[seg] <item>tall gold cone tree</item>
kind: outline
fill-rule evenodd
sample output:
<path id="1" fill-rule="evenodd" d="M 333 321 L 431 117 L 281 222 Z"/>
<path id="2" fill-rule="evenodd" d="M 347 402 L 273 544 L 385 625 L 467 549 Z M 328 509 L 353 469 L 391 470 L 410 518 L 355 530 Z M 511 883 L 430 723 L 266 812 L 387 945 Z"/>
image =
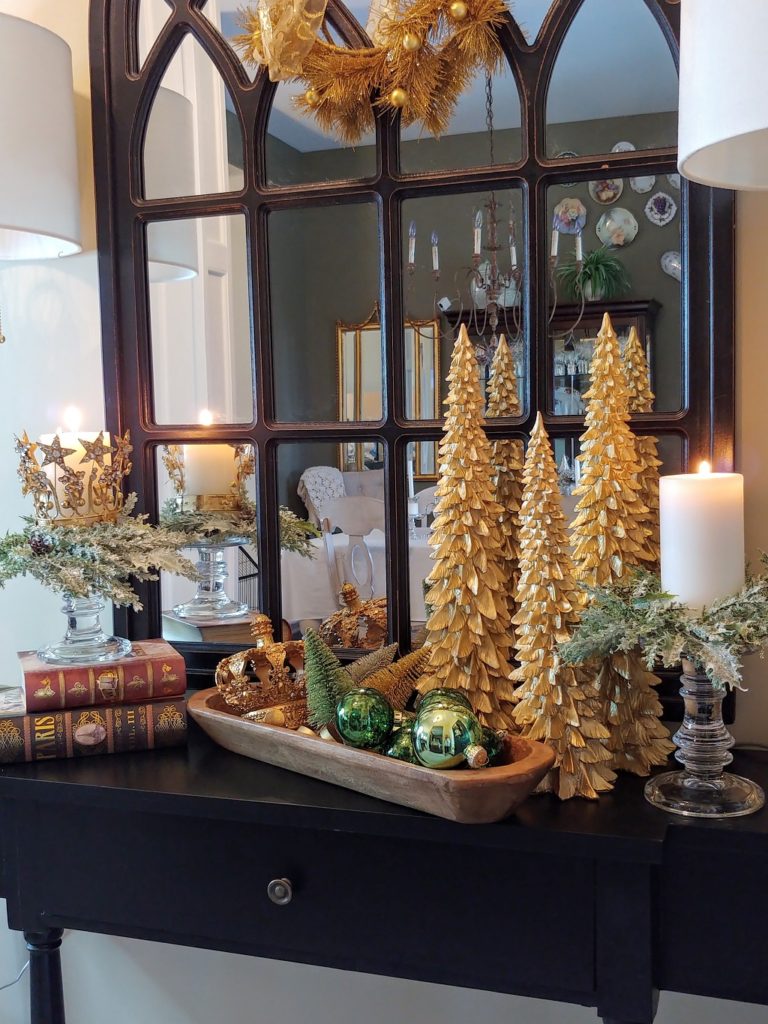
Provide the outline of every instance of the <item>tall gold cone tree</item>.
<path id="1" fill-rule="evenodd" d="M 576 508 L 577 515 L 571 528 L 577 577 L 582 582 L 592 586 L 608 585 L 621 578 L 629 567 L 654 561 L 649 545 L 649 531 L 646 523 L 648 509 L 640 497 L 639 471 L 634 436 L 629 426 L 629 392 L 618 340 L 607 312 L 598 335 L 591 364 L 591 385 L 587 393 L 586 429 L 581 438 L 581 480 L 574 493 L 581 496 Z"/>
<path id="2" fill-rule="evenodd" d="M 511 646 L 510 623 L 499 521 L 501 510 L 495 499 L 490 445 L 483 429 L 483 400 L 475 352 L 463 325 L 454 348 L 450 371 L 445 430 L 439 449 L 440 477 L 436 493 L 437 501 L 430 540 L 435 564 L 427 579 L 426 603 L 432 611 L 427 622 L 428 664 L 417 688 L 424 693 L 436 687 L 463 688 L 483 723 L 494 728 L 512 728 L 511 701 L 514 695 L 508 658 Z"/>
<path id="3" fill-rule="evenodd" d="M 577 578 L 588 585 L 607 585 L 624 576 L 629 566 L 653 563 L 655 557 L 647 520 L 649 509 L 642 499 L 636 440 L 629 426 L 630 391 L 618 341 L 607 313 L 596 341 L 591 367 L 591 386 L 587 393 L 586 430 L 581 439 L 582 480 L 575 493 L 581 495 L 572 529 Z M 610 731 L 608 746 L 612 754 L 611 766 L 646 776 L 651 765 L 662 764 L 673 748 L 659 719 L 662 709 L 653 687 L 661 680 L 645 669 L 638 655 L 612 655 L 600 666 L 596 680 L 601 703 L 601 719 Z"/>
<path id="4" fill-rule="evenodd" d="M 517 660 L 521 663 L 512 676 L 520 684 L 515 692 L 514 718 L 525 736 L 548 742 L 556 751 L 555 766 L 538 789 L 555 792 L 562 800 L 578 795 L 593 799 L 611 788 L 616 777 L 609 764 L 612 756 L 606 745 L 610 733 L 597 716 L 596 691 L 584 671 L 561 663 L 557 645 L 569 639 L 584 601 L 575 581 L 567 531 L 559 493 L 557 468 L 541 415 L 537 415 L 525 462 L 520 538 L 520 579 L 516 594 L 518 609 L 513 621 L 517 627 Z"/>
<path id="5" fill-rule="evenodd" d="M 492 443 L 492 462 L 494 474 L 495 498 L 501 508 L 499 523 L 502 539 L 502 554 L 508 586 L 510 610 L 513 610 L 514 595 L 518 580 L 519 544 L 519 515 L 522 498 L 522 473 L 524 462 L 524 443 L 518 439 L 498 439 Z M 513 417 L 520 415 L 520 406 L 514 362 L 511 351 L 504 335 L 502 334 L 492 361 L 486 413 L 487 418 Z"/>
<path id="6" fill-rule="evenodd" d="M 637 458 L 640 471 L 638 477 L 641 498 L 648 509 L 646 522 L 649 530 L 648 546 L 653 556 L 653 562 L 658 565 L 660 558 L 659 523 L 659 469 L 661 462 L 658 457 L 658 443 L 656 437 L 649 435 L 641 435 L 635 437 Z M 650 386 L 650 374 L 645 352 L 636 329 L 633 325 L 624 348 L 623 357 L 629 392 L 629 413 L 647 413 L 653 410 L 654 395 Z"/>

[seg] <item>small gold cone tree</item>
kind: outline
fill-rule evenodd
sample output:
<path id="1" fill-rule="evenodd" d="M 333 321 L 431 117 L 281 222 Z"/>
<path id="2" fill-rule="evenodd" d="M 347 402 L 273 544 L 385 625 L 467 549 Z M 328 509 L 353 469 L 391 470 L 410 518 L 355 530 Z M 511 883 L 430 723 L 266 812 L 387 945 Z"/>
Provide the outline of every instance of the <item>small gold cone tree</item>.
<path id="1" fill-rule="evenodd" d="M 513 700 L 512 670 L 508 662 L 511 641 L 502 537 L 499 524 L 501 509 L 495 499 L 491 447 L 483 429 L 483 400 L 475 352 L 463 324 L 454 349 L 450 370 L 445 431 L 439 449 L 440 475 L 434 521 L 430 538 L 435 564 L 427 579 L 426 603 L 431 610 L 427 623 L 428 664 L 417 688 L 423 693 L 439 686 L 464 689 L 484 725 L 501 729 L 514 727 L 509 702 Z"/>
<path id="2" fill-rule="evenodd" d="M 653 553 L 649 546 L 648 509 L 642 500 L 635 438 L 629 426 L 629 392 L 618 340 L 607 312 L 598 335 L 591 364 L 591 385 L 585 396 L 587 400 L 586 429 L 581 438 L 581 480 L 574 492 L 579 497 L 572 532 L 577 578 L 590 586 L 609 585 L 622 577 L 628 567 L 653 562 Z"/>
<path id="3" fill-rule="evenodd" d="M 510 612 L 514 611 L 514 596 L 518 580 L 519 542 L 519 515 L 522 498 L 522 473 L 524 462 L 524 445 L 521 439 L 497 439 L 492 444 L 492 462 L 494 474 L 495 498 L 501 508 L 499 523 L 502 540 L 502 557 L 508 586 Z M 504 335 L 502 334 L 492 361 L 486 413 L 487 418 L 514 417 L 520 415 L 520 406 L 514 362 L 511 351 Z"/>
<path id="4" fill-rule="evenodd" d="M 581 436 L 581 482 L 575 493 L 580 496 L 572 532 L 577 579 L 590 586 L 610 585 L 623 577 L 631 566 L 651 566 L 655 556 L 648 523 L 649 507 L 643 502 L 639 475 L 641 471 L 634 435 L 629 426 L 630 391 L 618 341 L 609 316 L 605 314 L 595 347 L 591 367 L 591 385 L 587 393 L 586 432 Z M 647 776 L 651 766 L 663 764 L 673 747 L 660 720 L 662 708 L 654 687 L 661 681 L 646 669 L 637 653 L 608 657 L 598 670 L 596 680 L 601 702 L 601 719 L 611 732 L 607 745 L 612 754 L 611 766 Z"/>
<path id="5" fill-rule="evenodd" d="M 637 459 L 639 470 L 640 497 L 648 509 L 646 523 L 649 529 L 648 546 L 653 556 L 654 566 L 658 566 L 660 560 L 659 533 L 659 469 L 661 462 L 658 457 L 658 439 L 650 434 L 635 437 Z M 654 395 L 650 386 L 650 374 L 645 352 L 636 329 L 633 325 L 624 348 L 623 357 L 629 392 L 629 413 L 647 413 L 653 410 Z"/>
<path id="6" fill-rule="evenodd" d="M 593 799 L 611 788 L 616 777 L 609 764 L 612 756 L 606 745 L 610 733 L 597 716 L 598 702 L 594 684 L 583 670 L 561 662 L 557 646 L 570 638 L 584 600 L 575 582 L 567 532 L 559 491 L 557 471 L 549 439 L 539 413 L 532 433 L 525 462 L 520 537 L 520 579 L 516 594 L 518 609 L 513 621 L 517 627 L 517 658 L 521 665 L 512 676 L 520 684 L 514 693 L 518 701 L 513 714 L 525 737 L 548 742 L 556 751 L 555 766 L 539 787 L 539 791 L 554 791 L 563 800 L 577 795 Z"/>

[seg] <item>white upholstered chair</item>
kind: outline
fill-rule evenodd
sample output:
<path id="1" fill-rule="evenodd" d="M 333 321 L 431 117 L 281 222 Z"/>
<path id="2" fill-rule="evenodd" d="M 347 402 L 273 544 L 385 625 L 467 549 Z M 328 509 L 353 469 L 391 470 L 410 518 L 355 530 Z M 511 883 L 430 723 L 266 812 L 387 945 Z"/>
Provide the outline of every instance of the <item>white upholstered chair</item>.
<path id="1" fill-rule="evenodd" d="M 328 502 L 345 495 L 344 481 L 342 472 L 337 468 L 329 466 L 315 466 L 307 468 L 302 474 L 296 491 L 307 509 L 309 521 L 319 527 L 324 515 L 324 507 Z"/>
<path id="2" fill-rule="evenodd" d="M 339 603 L 342 586 L 346 581 L 355 585 L 361 598 L 365 600 L 375 595 L 374 565 L 365 537 L 375 530 L 385 531 L 385 502 L 381 499 L 359 495 L 342 497 L 326 502 L 323 508 L 322 530 L 331 588 Z M 341 572 L 337 559 L 337 548 L 332 537 L 336 528 L 348 536 L 347 548 L 341 552 Z"/>

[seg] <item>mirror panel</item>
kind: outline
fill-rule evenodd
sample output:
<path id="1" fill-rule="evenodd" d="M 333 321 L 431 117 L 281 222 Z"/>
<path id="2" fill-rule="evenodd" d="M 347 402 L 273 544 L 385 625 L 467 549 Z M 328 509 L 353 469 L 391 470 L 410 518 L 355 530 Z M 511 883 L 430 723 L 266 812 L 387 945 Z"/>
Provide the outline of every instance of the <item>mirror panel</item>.
<path id="1" fill-rule="evenodd" d="M 672 53 L 659 25 L 644 0 L 623 0 L 619 6 L 612 0 L 584 0 L 566 35 L 554 66 L 547 99 L 546 151 L 549 157 L 583 155 L 627 150 L 677 146 L 678 77 Z"/>
<path id="2" fill-rule="evenodd" d="M 268 224 L 271 315 L 276 419 L 283 421 L 348 421 L 348 406 L 340 402 L 340 380 L 348 368 L 340 362 L 339 325 L 370 323 L 376 314 L 381 284 L 377 209 L 374 203 L 284 209 L 270 214 Z M 365 396 L 349 410 L 354 417 L 379 418 L 383 403 L 383 362 L 376 362 L 376 331 L 369 333 L 365 347 Z M 307 372 L 300 377 L 295 370 L 303 365 Z M 344 380 L 350 383 L 351 362 Z"/>
<path id="3" fill-rule="evenodd" d="M 293 98 L 304 91 L 304 85 L 294 82 L 279 82 L 275 90 L 267 128 L 265 154 L 268 185 L 282 186 L 353 179 L 371 178 L 375 173 L 377 164 L 375 135 L 371 133 L 352 146 L 338 139 L 334 134 L 323 129 L 314 119 L 303 116 L 294 106 Z"/>
<path id="4" fill-rule="evenodd" d="M 165 572 L 161 574 L 162 616 L 163 638 L 170 640 L 205 644 L 230 643 L 246 647 L 250 642 L 250 613 L 258 609 L 258 555 L 254 544 L 257 504 L 255 450 L 251 444 L 197 444 L 158 447 L 155 452 L 160 520 L 190 535 L 190 546 L 184 553 L 198 568 L 201 574 L 200 584 Z"/>
<path id="5" fill-rule="evenodd" d="M 153 375 L 154 422 L 167 425 L 197 423 L 202 410 L 211 410 L 218 423 L 249 423 L 254 415 L 251 329 L 245 217 L 238 215 L 151 222 L 147 226 L 150 331 Z"/>
<path id="6" fill-rule="evenodd" d="M 166 0 L 139 0 L 139 10 L 137 24 L 137 47 L 139 67 L 142 67 L 151 49 L 172 13 L 171 9 Z"/>
<path id="7" fill-rule="evenodd" d="M 425 603 L 425 581 L 434 564 L 431 558 L 432 549 L 429 541 L 437 498 L 435 493 L 437 484 L 437 454 L 440 436 L 435 434 L 435 439 L 427 441 L 411 441 L 406 448 L 406 471 L 407 493 L 405 513 L 408 521 L 408 569 L 411 618 L 411 640 L 414 647 L 422 645 L 425 639 L 425 629 L 427 614 Z"/>
<path id="8" fill-rule="evenodd" d="M 148 200 L 239 191 L 244 186 L 242 132 L 229 94 L 219 72 L 193 35 L 187 34 L 166 69 L 150 110 L 143 150 L 144 196 Z"/>
<path id="9" fill-rule="evenodd" d="M 487 130 L 489 105 L 488 81 L 484 73 L 476 74 L 460 96 L 447 130 L 438 138 L 427 135 L 422 127 L 415 124 L 401 129 L 400 163 L 403 173 L 421 173 L 439 170 L 451 170 L 519 162 L 522 156 L 521 109 L 518 88 L 510 68 L 505 63 L 498 73 L 490 77 L 490 99 L 493 116 L 493 152 Z"/>
<path id="10" fill-rule="evenodd" d="M 448 194 L 405 200 L 402 213 L 402 255 L 404 270 L 404 305 L 407 323 L 437 324 L 440 340 L 434 379 L 441 382 L 435 400 L 436 416 L 426 416 L 423 411 L 432 402 L 422 402 L 419 419 L 442 418 L 442 403 L 447 395 L 447 374 L 456 334 L 461 324 L 465 324 L 475 344 L 483 381 L 487 380 L 498 336 L 504 334 L 514 353 L 521 416 L 525 411 L 527 399 L 527 350 L 524 338 L 525 313 L 521 300 L 523 223 L 521 190 L 514 188 L 493 193 L 483 192 Z M 408 332 L 405 336 L 406 375 L 410 379 Z M 405 384 L 408 402 L 410 381 Z"/>
<path id="11" fill-rule="evenodd" d="M 297 636 L 309 626 L 322 630 L 333 647 L 380 647 L 386 640 L 386 588 L 387 544 L 385 502 L 386 492 L 383 445 L 379 439 L 371 438 L 365 441 L 341 445 L 335 441 L 284 443 L 278 446 L 277 466 L 280 503 L 320 528 L 321 536 L 311 541 L 312 557 L 289 551 L 281 552 L 282 614 Z M 355 611 L 355 599 L 349 591 L 343 599 L 341 594 L 344 584 L 354 585 L 358 598 L 365 603 L 363 611 Z"/>
<path id="12" fill-rule="evenodd" d="M 512 16 L 520 28 L 527 43 L 531 45 L 535 42 L 545 18 L 553 5 L 553 0 L 515 0 L 512 10 Z"/>
<path id="13" fill-rule="evenodd" d="M 547 197 L 553 228 L 548 244 L 550 253 L 556 252 L 557 263 L 550 281 L 550 388 L 549 411 L 557 415 L 582 415 L 583 395 L 589 385 L 589 364 L 595 339 L 605 311 L 609 312 L 618 336 L 625 339 L 633 324 L 645 344 L 655 398 L 654 411 L 667 413 L 681 410 L 683 399 L 683 377 L 681 228 L 683 197 L 663 175 L 625 178 L 612 178 L 549 187 Z M 580 274 L 577 262 L 580 224 L 583 263 Z"/>

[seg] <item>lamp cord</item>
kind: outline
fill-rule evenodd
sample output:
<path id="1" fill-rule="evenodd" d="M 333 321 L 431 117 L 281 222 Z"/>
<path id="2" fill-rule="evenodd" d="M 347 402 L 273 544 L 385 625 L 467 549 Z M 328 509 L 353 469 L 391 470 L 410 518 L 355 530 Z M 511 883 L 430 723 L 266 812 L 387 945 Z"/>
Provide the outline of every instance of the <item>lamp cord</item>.
<path id="1" fill-rule="evenodd" d="M 14 980 L 5 984 L 0 987 L 0 992 L 9 988 L 13 986 L 19 982 L 31 963 L 28 959 L 18 973 Z"/>

